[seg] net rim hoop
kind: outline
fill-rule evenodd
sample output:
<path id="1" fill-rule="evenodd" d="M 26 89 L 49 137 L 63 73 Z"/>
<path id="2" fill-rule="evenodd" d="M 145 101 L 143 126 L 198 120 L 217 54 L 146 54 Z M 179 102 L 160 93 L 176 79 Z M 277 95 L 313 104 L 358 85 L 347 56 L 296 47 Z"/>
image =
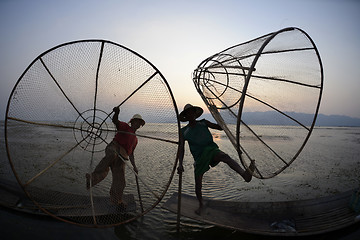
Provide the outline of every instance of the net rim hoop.
<path id="1" fill-rule="evenodd" d="M 266 177 L 259 177 L 262 179 L 267 179 L 276 176 L 289 166 L 298 156 L 303 149 L 307 142 L 310 136 L 315 125 L 319 110 L 322 96 L 323 88 L 324 75 L 323 74 L 323 66 L 319 52 L 314 42 L 310 36 L 303 30 L 299 28 L 295 27 L 287 27 L 275 32 L 261 36 L 260 37 L 247 42 L 250 42 L 268 36 L 269 36 L 259 49 L 253 61 L 247 76 L 245 82 L 243 89 L 242 96 L 240 101 L 238 114 L 238 118 L 236 126 L 236 137 L 237 145 L 236 143 L 238 153 L 243 166 L 246 167 L 246 164 L 243 159 L 240 155 L 241 151 L 240 151 L 240 129 L 242 112 L 244 104 L 246 94 L 247 90 L 251 77 L 251 75 L 259 58 L 267 44 L 272 40 L 279 34 L 284 32 L 297 30 L 301 32 L 301 33 L 305 35 L 312 45 L 315 51 L 316 55 L 318 59 L 320 71 L 320 83 L 321 81 L 319 95 L 315 111 L 313 120 L 309 129 L 309 131 L 302 144 L 299 149 L 288 163 L 288 164 L 274 172 L 272 176 Z M 223 51 L 226 51 L 237 46 L 242 45 L 240 44 L 229 48 Z"/>
<path id="2" fill-rule="evenodd" d="M 129 48 L 122 45 L 109 40 L 99 39 L 80 39 L 82 40 L 77 40 L 63 43 L 53 47 L 43 52 L 34 59 L 23 72 L 18 79 L 15 84 L 9 96 L 6 109 L 5 116 L 4 127 L 5 145 L 8 161 L 16 179 L 21 188 L 29 199 L 42 211 L 52 217 L 56 219 L 76 225 L 81 226 L 88 227 L 105 228 L 118 226 L 132 221 L 146 214 L 153 209 L 158 205 L 165 195 L 171 183 L 175 173 L 177 165 L 179 160 L 177 156 L 179 155 L 180 147 L 179 141 L 173 168 L 168 181 L 158 199 L 147 209 L 143 213 L 138 214 L 134 217 L 120 223 L 110 224 L 106 225 L 90 224 L 84 224 L 71 221 L 68 220 L 55 215 L 56 214 L 51 213 L 41 206 L 34 199 L 25 188 L 26 187 L 22 182 L 15 169 L 15 167 L 11 159 L 9 147 L 8 136 L 8 128 L 9 112 L 11 101 L 17 87 L 24 76 L 33 65 L 40 59 L 45 55 L 52 51 L 65 46 L 85 42 L 89 42 L 100 43 L 104 45 L 105 43 L 114 45 L 128 51 L 143 60 L 148 64 L 154 69 L 154 75 L 159 74 L 168 91 L 172 101 L 177 119 L 178 139 L 180 139 L 180 126 L 179 113 L 175 98 L 169 84 L 163 74 L 159 71 L 157 67 L 144 57 L 135 51 Z"/>

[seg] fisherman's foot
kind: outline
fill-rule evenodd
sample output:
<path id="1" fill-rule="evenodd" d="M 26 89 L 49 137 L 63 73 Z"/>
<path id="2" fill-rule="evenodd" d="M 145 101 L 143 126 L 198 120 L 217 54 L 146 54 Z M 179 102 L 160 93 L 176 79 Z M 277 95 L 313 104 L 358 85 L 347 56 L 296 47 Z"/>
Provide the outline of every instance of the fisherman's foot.
<path id="1" fill-rule="evenodd" d="M 127 203 L 125 201 L 121 200 L 115 200 L 114 198 L 110 198 L 111 203 L 115 205 L 118 205 L 127 206 Z"/>
<path id="2" fill-rule="evenodd" d="M 195 210 L 195 212 L 197 215 L 201 215 L 203 208 L 203 207 L 201 204 L 197 210 Z"/>
<path id="3" fill-rule="evenodd" d="M 253 173 L 255 169 L 255 160 L 251 160 L 250 166 L 249 167 L 246 171 L 244 175 L 244 179 L 246 182 L 250 182 L 252 179 Z"/>
<path id="4" fill-rule="evenodd" d="M 112 202 L 116 207 L 118 209 L 122 211 L 125 211 L 127 207 L 128 204 L 126 202 L 122 201 L 121 202 L 119 201 L 116 202 L 112 201 Z"/>

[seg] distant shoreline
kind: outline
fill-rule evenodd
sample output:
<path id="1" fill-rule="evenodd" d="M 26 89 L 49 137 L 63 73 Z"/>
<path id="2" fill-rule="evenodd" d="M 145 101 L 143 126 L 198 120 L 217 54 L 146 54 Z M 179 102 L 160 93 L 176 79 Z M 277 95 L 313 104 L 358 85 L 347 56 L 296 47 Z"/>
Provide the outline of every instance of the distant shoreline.
<path id="1" fill-rule="evenodd" d="M 263 125 L 286 126 L 296 126 L 297 124 L 288 119 L 284 121 L 279 122 L 276 116 L 280 114 L 273 111 L 268 111 L 264 112 L 243 112 L 243 121 L 250 125 Z M 315 125 L 317 127 L 360 127 L 360 118 L 356 118 L 343 115 L 332 115 L 318 114 Z M 285 112 L 285 113 L 307 125 L 310 126 L 312 122 L 313 116 L 312 114 L 291 112 Z M 205 113 L 198 119 L 202 119 L 204 118 L 210 121 L 216 122 L 210 113 Z M 166 121 L 158 122 L 148 119 L 147 123 L 172 123 Z M 227 122 L 233 121 L 232 125 L 237 123 L 232 120 L 224 120 Z M 5 120 L 0 120 L 0 124 L 4 124 Z"/>
<path id="2" fill-rule="evenodd" d="M 280 122 L 278 117 L 278 113 L 274 111 L 269 111 L 265 112 L 244 112 L 242 119 L 245 122 L 250 125 L 276 125 L 293 126 L 298 125 L 290 120 L 291 119 L 284 120 Z M 315 125 L 317 127 L 360 127 L 360 118 L 355 118 L 343 115 L 332 115 L 318 114 Z M 313 114 L 290 112 L 285 112 L 285 113 L 307 125 L 311 125 L 313 117 Z M 206 113 L 201 116 L 204 118 L 213 121 L 215 121 L 210 113 Z"/>

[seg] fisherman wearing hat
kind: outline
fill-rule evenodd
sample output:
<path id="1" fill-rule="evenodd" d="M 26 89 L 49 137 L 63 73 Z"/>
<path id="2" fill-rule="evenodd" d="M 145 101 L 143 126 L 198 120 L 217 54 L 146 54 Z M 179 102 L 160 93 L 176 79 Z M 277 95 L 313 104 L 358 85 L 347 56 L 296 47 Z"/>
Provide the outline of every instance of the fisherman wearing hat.
<path id="1" fill-rule="evenodd" d="M 86 173 L 86 186 L 88 190 L 92 186 L 94 186 L 103 180 L 107 176 L 110 167 L 112 174 L 112 179 L 113 179 L 110 191 L 110 198 L 112 202 L 125 208 L 127 204 L 123 202 L 122 195 L 126 184 L 125 179 L 125 164 L 123 160 L 130 160 L 135 172 L 139 172 L 136 166 L 133 152 L 138 142 L 137 138 L 135 134 L 136 130 L 145 124 L 145 122 L 139 114 L 134 115 L 129 122 L 129 124 L 118 120 L 120 110 L 119 107 L 114 107 L 113 110 L 114 114 L 112 120 L 118 130 L 113 140 L 107 146 L 105 150 L 105 156 L 98 164 L 93 173 Z M 121 155 L 121 160 L 119 156 L 119 155 Z"/>
<path id="2" fill-rule="evenodd" d="M 212 134 L 210 133 L 209 128 L 218 130 L 222 130 L 221 126 L 204 119 L 198 121 L 196 119 L 202 115 L 204 109 L 187 103 L 179 116 L 181 122 L 189 122 L 187 126 L 181 128 L 181 136 L 180 147 L 183 149 L 180 152 L 178 172 L 179 173 L 184 171 L 183 165 L 184 147 L 184 142 L 188 140 L 190 151 L 195 161 L 194 165 L 195 179 L 195 190 L 197 198 L 199 202 L 199 207 L 195 212 L 200 216 L 203 205 L 202 194 L 202 180 L 204 173 L 211 168 L 208 166 L 215 167 L 220 162 L 224 162 L 232 169 L 242 176 L 243 179 L 247 182 L 251 181 L 253 172 L 255 168 L 255 164 L 253 160 L 246 171 L 234 160 L 225 153 L 221 151 L 217 145 L 213 140 Z"/>

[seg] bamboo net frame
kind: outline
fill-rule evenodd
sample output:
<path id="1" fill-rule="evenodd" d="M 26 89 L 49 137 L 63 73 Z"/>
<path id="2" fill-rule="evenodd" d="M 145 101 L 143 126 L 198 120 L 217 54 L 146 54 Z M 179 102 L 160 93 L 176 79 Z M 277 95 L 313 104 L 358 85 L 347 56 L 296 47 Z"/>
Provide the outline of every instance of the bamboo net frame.
<path id="1" fill-rule="evenodd" d="M 256 161 L 256 168 L 254 176 L 262 179 L 271 178 L 279 174 L 295 160 L 303 149 L 310 136 L 315 124 L 320 105 L 323 87 L 323 69 L 320 55 L 314 42 L 306 32 L 298 28 L 289 27 L 231 47 L 213 55 L 201 62 L 193 74 L 193 81 L 196 88 L 213 117 L 223 128 L 234 147 L 235 153 L 244 167 L 248 168 L 251 159 Z M 269 122 L 261 118 L 273 118 Z M 288 149 L 284 150 L 284 144 L 288 144 Z"/>
<path id="2" fill-rule="evenodd" d="M 150 211 L 161 201 L 169 186 L 176 168 L 180 126 L 176 103 L 169 85 L 159 70 L 149 61 L 134 51 L 121 45 L 105 40 L 94 40 L 71 41 L 52 48 L 38 56 L 27 68 L 14 86 L 8 101 L 5 123 L 5 138 L 7 155 L 14 174 L 27 196 L 44 212 L 62 221 L 88 227 L 112 227 L 135 220 Z M 125 201 L 129 201 L 125 210 L 110 204 L 109 189 L 112 181 L 110 172 L 102 182 L 86 191 L 85 173 L 91 173 L 105 154 L 104 149 L 112 140 L 116 132 L 115 127 L 111 121 L 112 110 L 117 105 L 120 109 L 119 121 L 128 122 L 132 116 L 138 112 L 147 123 L 134 134 L 138 139 L 138 144 L 134 152 L 138 173 L 133 170 L 131 165 L 119 156 L 118 161 L 124 161 L 126 166 L 126 186 L 124 192 Z M 159 168 L 163 176 L 160 180 L 153 168 Z"/>

